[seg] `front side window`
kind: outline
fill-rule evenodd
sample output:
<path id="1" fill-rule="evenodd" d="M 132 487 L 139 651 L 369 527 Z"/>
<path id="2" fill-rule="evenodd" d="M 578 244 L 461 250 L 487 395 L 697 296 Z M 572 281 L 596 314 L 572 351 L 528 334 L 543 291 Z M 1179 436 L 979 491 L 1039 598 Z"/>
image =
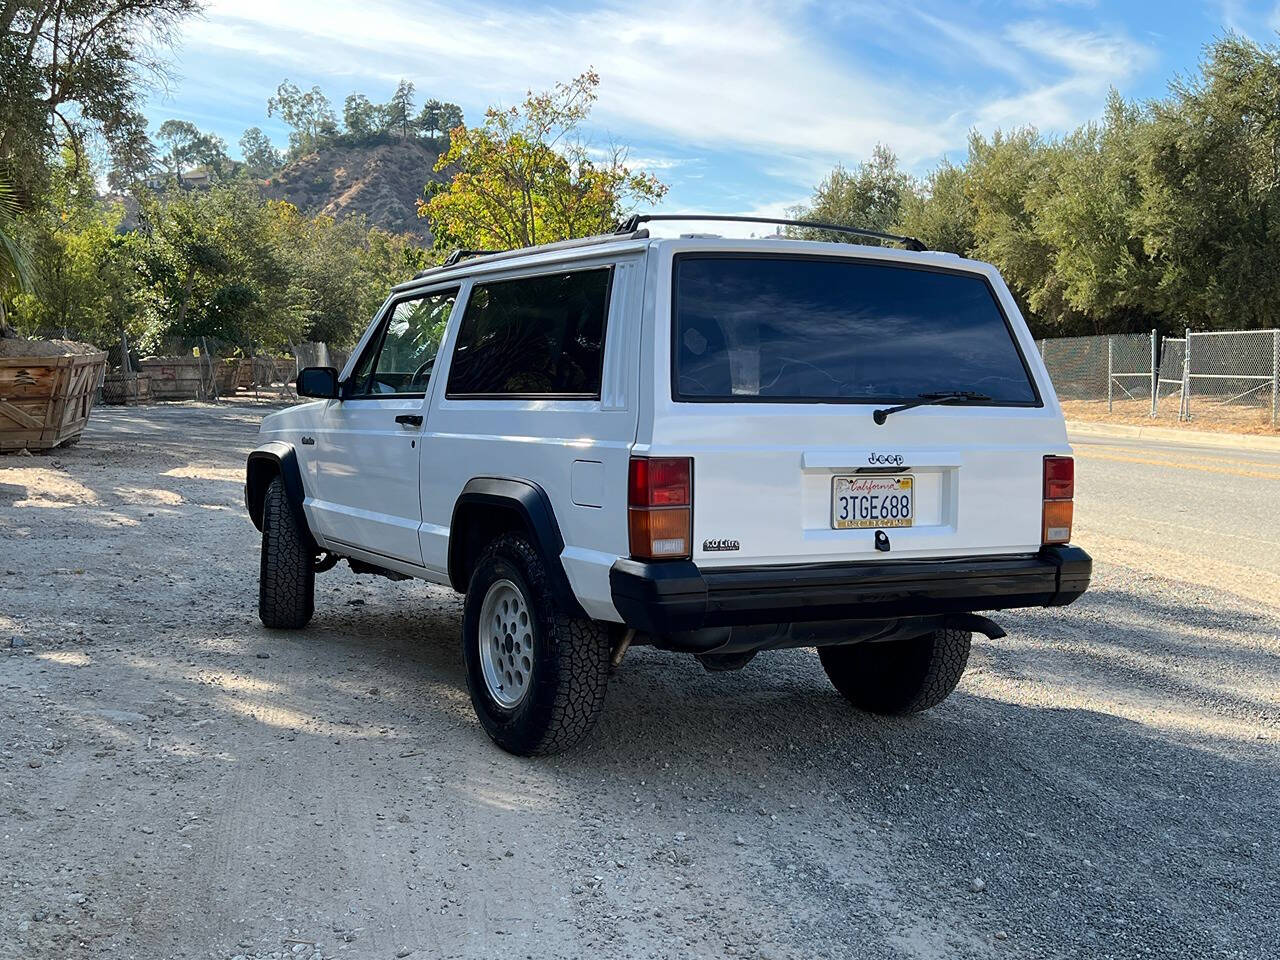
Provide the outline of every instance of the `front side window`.
<path id="1" fill-rule="evenodd" d="M 514 279 L 476 283 L 470 292 L 451 361 L 446 396 L 494 398 L 519 396 L 599 398 L 605 327 L 612 270 L 608 267 Z"/>
<path id="2" fill-rule="evenodd" d="M 674 331 L 675 399 L 793 402 L 904 402 L 928 393 L 966 391 L 987 399 L 973 401 L 1005 405 L 1036 405 L 1039 401 L 1011 330 L 985 278 L 971 273 L 827 258 L 677 256 Z"/>
<path id="3" fill-rule="evenodd" d="M 453 289 L 401 301 L 395 304 L 380 333 L 370 344 L 351 376 L 353 395 L 370 396 L 425 393 L 448 319 L 456 299 L 457 290 Z"/>

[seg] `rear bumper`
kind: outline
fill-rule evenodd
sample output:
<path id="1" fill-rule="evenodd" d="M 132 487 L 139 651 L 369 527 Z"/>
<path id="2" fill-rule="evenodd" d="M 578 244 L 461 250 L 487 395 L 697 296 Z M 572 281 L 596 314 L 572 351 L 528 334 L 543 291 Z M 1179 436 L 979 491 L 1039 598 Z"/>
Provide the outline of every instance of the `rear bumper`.
<path id="1" fill-rule="evenodd" d="M 934 560 L 909 560 L 758 567 L 700 569 L 690 561 L 647 562 L 621 559 L 611 567 L 610 581 L 613 604 L 627 625 L 641 631 L 660 635 L 727 626 L 843 620 L 891 620 L 899 618 L 1069 604 L 1087 590 L 1091 576 L 1092 558 L 1078 546 L 1043 547 L 1038 553 Z"/>

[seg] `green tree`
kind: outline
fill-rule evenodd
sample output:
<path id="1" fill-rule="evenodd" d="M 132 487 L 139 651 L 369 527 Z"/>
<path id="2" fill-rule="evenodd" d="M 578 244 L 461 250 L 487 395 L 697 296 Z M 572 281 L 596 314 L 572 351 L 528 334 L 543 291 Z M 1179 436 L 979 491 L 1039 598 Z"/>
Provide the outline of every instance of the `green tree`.
<path id="1" fill-rule="evenodd" d="M 1064 301 L 1063 324 L 1068 316 L 1078 315 L 1081 321 L 1073 328 L 1061 328 L 1059 332 L 1098 333 L 1150 329 L 1158 303 L 1159 271 L 1147 252 L 1137 221 L 1142 199 L 1139 166 L 1141 139 L 1147 126 L 1143 109 L 1125 102 L 1114 90 L 1110 93 L 1103 121 L 1080 127 L 1045 153 L 1045 169 L 1026 198 L 1037 237 L 1049 252 L 1054 283 Z"/>
<path id="2" fill-rule="evenodd" d="M 900 219 L 894 231 L 920 239 L 929 249 L 946 251 L 967 256 L 975 244 L 974 227 L 975 213 L 966 191 L 967 174 L 964 168 L 944 162 L 927 175 L 921 189 L 909 192 L 903 199 L 900 209 Z"/>
<path id="3" fill-rule="evenodd" d="M 95 180 L 88 164 L 67 146 L 61 164 L 52 168 L 47 202 L 24 216 L 21 226 L 32 263 L 29 290 L 13 296 L 14 325 L 24 334 L 69 337 L 101 344 L 117 342 L 122 329 L 137 329 L 137 277 L 134 267 L 136 238 L 119 233 L 123 210 L 121 205 L 104 203 L 98 198 Z"/>
<path id="4" fill-rule="evenodd" d="M 315 151 L 330 142 L 337 134 L 337 120 L 330 103 L 318 86 L 313 86 L 310 91 L 303 92 L 294 84 L 285 79 L 278 87 L 276 94 L 268 98 L 268 116 L 279 115 L 286 125 L 292 128 L 290 136 L 290 156 L 294 157 Z"/>
<path id="5" fill-rule="evenodd" d="M 169 43 L 181 22 L 204 6 L 199 0 L 0 0 L 0 153 L 0 160 L 13 175 L 16 194 L 27 207 L 44 191 L 50 159 L 61 145 L 69 146 L 82 158 L 88 138 L 101 135 L 113 153 L 137 151 L 140 113 L 146 75 L 162 72 L 163 64 L 155 54 Z"/>
<path id="6" fill-rule="evenodd" d="M 385 108 L 385 115 L 388 127 L 399 134 L 402 140 L 408 140 L 416 124 L 412 115 L 413 105 L 414 87 L 413 83 L 402 79 L 398 84 L 395 92 Z"/>
<path id="7" fill-rule="evenodd" d="M 269 176 L 282 166 L 283 158 L 267 136 L 259 127 L 254 126 L 245 130 L 240 139 L 239 144 L 245 165 L 253 175 L 261 177 Z"/>
<path id="8" fill-rule="evenodd" d="M 623 150 L 615 149 L 601 159 L 591 153 L 579 134 L 597 96 L 598 75 L 590 70 L 570 82 L 558 84 L 552 91 L 528 95 L 522 105 L 507 109 L 489 108 L 480 127 L 454 129 L 448 149 L 439 157 L 435 170 L 453 175 L 448 185 L 428 184 L 428 198 L 419 205 L 419 215 L 429 218 L 438 246 L 456 245 L 479 249 L 520 247 L 608 231 L 629 207 L 637 202 L 657 203 L 667 190 L 653 175 L 627 168 Z"/>
<path id="9" fill-rule="evenodd" d="M 415 122 L 418 130 L 426 134 L 433 140 L 464 123 L 462 109 L 453 103 L 443 102 L 434 98 L 426 101 Z"/>
<path id="10" fill-rule="evenodd" d="M 840 164 L 818 185 L 810 202 L 787 211 L 794 218 L 845 225 L 882 232 L 891 232 L 900 222 L 904 204 L 918 189 L 913 177 L 899 168 L 896 155 L 884 145 L 877 143 L 870 158 L 851 171 Z M 789 234 L 805 239 L 852 241 L 850 235 L 802 228 L 788 228 Z"/>
<path id="11" fill-rule="evenodd" d="M 160 158 L 167 172 L 181 184 L 183 171 L 194 165 L 198 144 L 202 136 L 198 128 L 188 121 L 170 119 L 163 122 L 157 132 L 156 138 L 166 150 Z"/>
<path id="12" fill-rule="evenodd" d="M 111 167 L 107 177 L 109 187 L 116 192 L 125 193 L 136 189 L 153 171 L 157 164 L 156 148 L 148 133 L 146 120 L 138 113 L 126 119 L 116 133 L 109 154 Z"/>
<path id="13" fill-rule="evenodd" d="M 145 215 L 150 228 L 141 257 L 141 270 L 146 281 L 148 341 L 156 345 L 171 337 L 213 337 L 248 347 L 262 342 L 276 346 L 298 337 L 306 325 L 306 310 L 292 279 L 287 248 L 280 241 L 279 220 L 298 215 L 289 204 L 261 199 L 255 186 L 241 182 L 215 186 L 207 191 L 182 191 L 147 199 Z"/>
<path id="14" fill-rule="evenodd" d="M 1168 99 L 1151 104 L 1152 121 L 1146 133 L 1139 166 L 1143 190 L 1138 219 L 1146 251 L 1160 266 L 1159 303 L 1164 312 L 1193 327 L 1266 327 L 1280 325 L 1280 146 L 1280 49 L 1230 34 L 1208 46 L 1197 77 L 1175 79 Z"/>
<path id="15" fill-rule="evenodd" d="M 353 93 L 346 98 L 344 105 L 344 124 L 348 135 L 359 141 L 369 141 L 385 131 L 387 125 L 383 107 L 373 104 L 365 94 Z"/>
<path id="16" fill-rule="evenodd" d="M 1024 311 L 1029 314 L 1037 333 L 1056 332 L 1078 320 L 1064 316 L 1067 310 L 1061 285 L 1052 270 L 1053 250 L 1037 231 L 1033 210 L 1027 203 L 1032 192 L 1042 188 L 1052 149 L 1033 127 L 1006 132 L 996 131 L 989 140 L 976 132 L 970 135 L 965 187 L 973 212 L 974 256 L 998 266 Z"/>

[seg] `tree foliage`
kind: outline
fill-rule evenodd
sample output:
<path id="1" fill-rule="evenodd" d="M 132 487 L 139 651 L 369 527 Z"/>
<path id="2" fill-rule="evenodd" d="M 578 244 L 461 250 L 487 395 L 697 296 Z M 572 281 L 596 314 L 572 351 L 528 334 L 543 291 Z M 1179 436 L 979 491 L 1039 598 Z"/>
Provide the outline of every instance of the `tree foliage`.
<path id="1" fill-rule="evenodd" d="M 240 139 L 239 143 L 245 166 L 252 175 L 263 177 L 268 176 L 282 165 L 283 157 L 263 131 L 256 125 L 245 130 Z"/>
<path id="2" fill-rule="evenodd" d="M 1174 79 L 1167 97 L 1145 103 L 1129 103 L 1112 91 L 1101 118 L 1057 139 L 1047 139 L 1032 127 L 971 135 L 964 165 L 940 165 L 920 183 L 905 177 L 884 147 L 852 172 L 838 166 L 815 190 L 812 202 L 798 212 L 812 217 L 916 236 L 932 247 L 988 260 L 1001 270 L 1038 336 L 1162 329 L 1280 327 L 1280 48 L 1230 34 L 1207 46 L 1196 75 Z"/>
<path id="3" fill-rule="evenodd" d="M 428 185 L 429 197 L 419 205 L 419 214 L 430 219 L 437 245 L 485 249 L 520 247 L 608 231 L 635 202 L 656 203 L 666 194 L 666 188 L 655 176 L 628 168 L 624 149 L 593 152 L 580 133 L 597 96 L 598 74 L 589 71 L 544 93 L 529 93 L 523 104 L 506 109 L 489 108 L 480 127 L 452 129 L 448 150 L 440 156 L 435 170 L 453 174 L 448 186 Z"/>
<path id="4" fill-rule="evenodd" d="M 291 128 L 290 139 L 290 152 L 292 156 L 302 155 L 318 149 L 337 135 L 338 129 L 336 116 L 329 101 L 318 86 L 314 86 L 308 91 L 304 91 L 286 79 L 278 86 L 276 94 L 269 98 L 267 108 L 268 116 L 279 115 L 282 121 Z"/>
<path id="5" fill-rule="evenodd" d="M 163 75 L 163 65 L 155 53 L 167 44 L 181 21 L 203 8 L 200 0 L 0 0 L 0 160 L 14 180 L 15 191 L 25 206 L 35 203 L 46 186 L 50 160 L 61 146 L 70 146 L 77 158 L 84 156 L 86 141 L 100 136 L 121 165 L 135 166 L 144 149 L 145 125 L 140 123 L 140 105 L 149 77 Z"/>

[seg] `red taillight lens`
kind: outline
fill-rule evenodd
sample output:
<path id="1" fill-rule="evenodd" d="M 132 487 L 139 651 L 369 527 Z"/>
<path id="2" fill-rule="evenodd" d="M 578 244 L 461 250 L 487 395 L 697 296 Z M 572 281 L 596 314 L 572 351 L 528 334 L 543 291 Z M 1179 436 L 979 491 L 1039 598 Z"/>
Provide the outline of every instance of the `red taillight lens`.
<path id="1" fill-rule="evenodd" d="M 692 489 L 691 485 L 692 461 L 688 458 L 632 458 L 630 462 L 629 505 L 635 507 L 690 506 Z"/>
<path id="2" fill-rule="evenodd" d="M 1068 500 L 1074 497 L 1074 460 L 1070 457 L 1046 456 L 1044 460 L 1044 500 Z"/>
<path id="3" fill-rule="evenodd" d="M 629 543 L 631 556 L 638 559 L 688 559 L 691 555 L 692 461 L 688 458 L 632 458 L 630 462 L 628 499 L 629 505 Z"/>
<path id="4" fill-rule="evenodd" d="M 1048 456 L 1044 457 L 1043 481 L 1042 544 L 1066 543 L 1070 541 L 1073 516 L 1074 476 L 1074 460 L 1069 457 Z"/>

